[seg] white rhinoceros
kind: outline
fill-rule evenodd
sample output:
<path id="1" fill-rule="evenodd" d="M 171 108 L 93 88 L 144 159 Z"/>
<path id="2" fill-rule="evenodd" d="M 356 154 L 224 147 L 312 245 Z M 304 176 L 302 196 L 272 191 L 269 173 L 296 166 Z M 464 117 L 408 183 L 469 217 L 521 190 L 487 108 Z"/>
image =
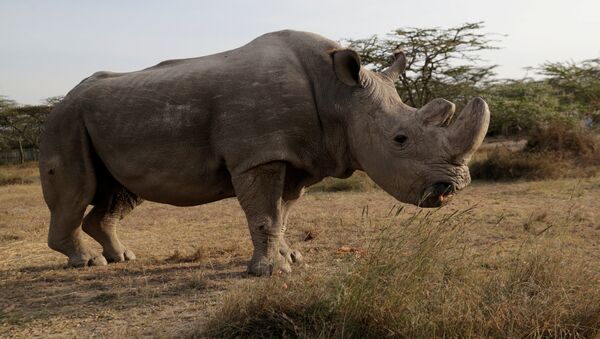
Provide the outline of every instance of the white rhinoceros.
<path id="1" fill-rule="evenodd" d="M 489 120 L 489 111 L 483 99 L 473 98 L 453 123 L 454 104 L 438 98 L 418 110 L 405 105 L 396 92 L 394 82 L 405 67 L 405 57 L 400 51 L 391 66 L 380 74 L 362 67 L 357 53 L 319 35 L 293 31 L 281 31 L 263 35 L 243 47 L 210 56 L 167 61 L 140 71 L 125 73 L 98 72 L 80 83 L 54 109 L 47 120 L 41 145 L 40 169 L 44 198 L 51 212 L 48 247 L 67 255 L 71 266 L 100 265 L 134 259 L 134 253 L 120 242 L 116 232 L 117 222 L 144 199 L 179 206 L 198 205 L 236 196 L 246 215 L 255 249 L 247 270 L 254 275 L 270 274 L 275 270 L 291 271 L 290 264 L 302 258 L 297 251 L 291 250 L 284 239 L 287 216 L 293 203 L 302 195 L 303 189 L 328 177 L 346 178 L 356 170 L 365 171 L 380 187 L 400 201 L 426 207 L 440 206 L 455 192 L 470 184 L 467 163 L 484 138 Z M 84 231 L 103 246 L 102 254 L 95 253 L 81 241 Z M 84 218 L 87 205 L 95 206 Z"/>

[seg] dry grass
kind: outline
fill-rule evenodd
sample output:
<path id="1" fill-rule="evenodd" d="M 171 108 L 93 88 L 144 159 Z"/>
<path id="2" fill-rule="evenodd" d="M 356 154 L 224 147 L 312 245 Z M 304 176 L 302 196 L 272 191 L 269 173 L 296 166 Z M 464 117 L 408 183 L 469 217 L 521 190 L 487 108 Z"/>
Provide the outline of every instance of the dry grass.
<path id="1" fill-rule="evenodd" d="M 529 180 L 539 180 L 572 177 L 589 177 L 595 175 L 598 171 L 600 163 L 600 142 L 597 135 L 580 127 L 564 122 L 556 121 L 546 125 L 537 127 L 530 134 L 524 147 L 516 150 L 500 145 L 477 156 L 470 166 L 472 177 L 476 179 L 491 180 L 497 181 L 522 179 Z"/>
<path id="2" fill-rule="evenodd" d="M 535 180 L 554 179 L 564 177 L 587 177 L 595 175 L 596 169 L 578 167 L 573 160 L 558 154 L 550 153 L 531 153 L 520 151 L 514 152 L 504 148 L 498 148 L 489 152 L 485 158 L 473 162 L 470 166 L 471 178 L 481 180 L 491 180 L 495 181 L 525 179 L 526 180 Z"/>
<path id="3" fill-rule="evenodd" d="M 226 298 L 224 306 L 207 325 L 208 331 L 197 333 L 201 336 L 220 337 L 380 338 L 388 337 L 590 337 L 600 333 L 600 295 L 599 270 L 588 269 L 585 257 L 564 248 L 572 244 L 563 238 L 566 225 L 554 226 L 562 229 L 548 237 L 535 236 L 525 239 L 518 250 L 499 256 L 489 255 L 497 249 L 489 248 L 483 252 L 472 251 L 462 240 L 464 229 L 460 226 L 473 221 L 469 211 L 437 215 L 420 211 L 394 223 L 376 227 L 365 257 L 348 263 L 335 276 L 304 276 L 298 282 L 298 277 L 280 277 L 232 293 Z"/>
<path id="4" fill-rule="evenodd" d="M 544 153 L 559 154 L 565 156 L 569 156 L 577 160 L 580 165 L 595 165 L 600 164 L 600 142 L 596 134 L 578 125 L 572 125 L 566 122 L 555 121 L 546 125 L 540 126 L 534 129 L 530 134 L 524 150 L 530 153 Z"/>
<path id="5" fill-rule="evenodd" d="M 0 186 L 8 185 L 23 184 L 27 184 L 35 182 L 39 182 L 39 176 L 38 171 L 37 162 L 31 162 L 21 165 L 4 165 L 0 166 Z"/>
<path id="6" fill-rule="evenodd" d="M 108 337 L 172 336 L 239 333 L 234 304 L 272 319 L 272 336 L 287 326 L 289 335 L 339 336 L 341 329 L 352 335 L 391 334 L 415 336 L 429 329 L 429 336 L 459 335 L 458 325 L 473 324 L 472 333 L 498 337 L 527 335 L 558 334 L 558 330 L 585 335 L 593 332 L 573 325 L 593 324 L 599 311 L 593 308 L 600 282 L 600 212 L 596 207 L 600 194 L 600 178 L 513 183 L 475 183 L 459 194 L 452 203 L 427 217 L 423 212 L 410 222 L 417 208 L 400 204 L 380 190 L 332 193 L 309 192 L 291 214 L 287 240 L 304 254 L 306 266 L 297 266 L 292 274 L 272 279 L 251 278 L 245 275 L 246 260 L 251 256 L 251 244 L 244 217 L 237 202 L 231 199 L 197 207 L 181 208 L 145 202 L 121 223 L 120 238 L 138 255 L 138 261 L 86 269 L 64 269 L 65 257 L 46 248 L 48 214 L 38 183 L 0 186 L 0 337 L 84 337 L 96 335 Z M 233 318 L 228 332 L 220 332 L 218 325 L 228 315 Z M 443 224 L 444 217 L 467 209 L 471 211 Z M 378 291 L 366 293 L 369 286 L 377 287 Z M 382 277 L 365 281 L 361 277 Z M 351 320 L 353 327 L 341 326 Z"/>

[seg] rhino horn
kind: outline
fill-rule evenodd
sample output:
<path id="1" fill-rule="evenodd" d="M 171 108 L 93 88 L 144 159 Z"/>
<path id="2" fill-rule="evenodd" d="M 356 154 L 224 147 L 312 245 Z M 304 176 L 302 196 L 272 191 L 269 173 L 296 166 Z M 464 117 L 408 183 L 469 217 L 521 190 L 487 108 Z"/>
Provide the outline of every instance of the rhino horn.
<path id="1" fill-rule="evenodd" d="M 455 159 L 461 162 L 467 163 L 473 154 L 482 143 L 488 129 L 490 118 L 490 112 L 487 104 L 483 99 L 476 97 L 469 102 L 464 108 L 453 123 L 448 128 L 448 140 L 450 145 L 454 150 Z"/>
<path id="2" fill-rule="evenodd" d="M 425 125 L 446 126 L 450 123 L 455 111 L 455 105 L 451 102 L 441 98 L 436 98 L 428 103 L 424 106 L 417 110 L 416 114 L 418 119 Z"/>
<path id="3" fill-rule="evenodd" d="M 401 74 L 405 71 L 406 65 L 406 59 L 405 55 L 403 51 L 398 49 L 394 51 L 394 61 L 391 66 L 382 72 L 385 74 L 391 79 L 395 81 L 399 76 Z"/>

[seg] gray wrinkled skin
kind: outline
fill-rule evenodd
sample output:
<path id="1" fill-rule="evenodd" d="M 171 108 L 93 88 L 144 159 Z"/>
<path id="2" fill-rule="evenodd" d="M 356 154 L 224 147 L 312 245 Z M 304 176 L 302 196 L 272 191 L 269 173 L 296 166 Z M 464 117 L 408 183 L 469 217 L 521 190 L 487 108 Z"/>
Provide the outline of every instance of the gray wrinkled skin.
<path id="1" fill-rule="evenodd" d="M 311 33 L 281 31 L 264 35 L 238 49 L 198 58 L 167 61 L 140 71 L 125 73 L 97 72 L 75 87 L 48 117 L 39 158 L 44 198 L 51 211 L 48 245 L 68 256 L 70 266 L 100 265 L 134 259 L 134 253 L 121 243 L 116 232 L 117 222 L 144 200 L 183 206 L 197 205 L 236 196 L 247 217 L 255 251 L 248 267 L 250 273 L 258 275 L 272 274 L 274 270 L 291 271 L 290 264 L 301 260 L 301 255 L 286 244 L 284 234 L 290 209 L 306 187 L 328 176 L 344 178 L 356 170 L 364 170 L 377 184 L 400 201 L 427 207 L 441 206 L 450 195 L 466 186 L 470 181 L 467 163 L 486 133 L 489 117 L 486 103 L 478 97 L 472 100 L 454 122 L 450 123 L 455 105 L 439 98 L 418 110 L 402 103 L 392 84 L 405 67 L 405 56 L 399 51 L 394 62 L 384 73 L 374 73 L 361 67 L 358 55 L 332 41 Z M 94 253 L 81 240 L 85 232 L 103 246 L 102 254 Z M 87 205 L 95 207 L 83 218 Z"/>

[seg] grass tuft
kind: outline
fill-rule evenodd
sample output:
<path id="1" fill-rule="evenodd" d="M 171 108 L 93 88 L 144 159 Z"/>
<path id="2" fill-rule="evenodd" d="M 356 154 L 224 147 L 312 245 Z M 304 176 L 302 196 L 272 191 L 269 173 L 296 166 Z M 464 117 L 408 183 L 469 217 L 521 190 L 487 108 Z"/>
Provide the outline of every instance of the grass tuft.
<path id="1" fill-rule="evenodd" d="M 14 234 L 0 234 L 0 243 L 15 241 L 22 240 L 23 238 L 22 236 Z M 3 224 L 0 224 L 0 228 L 2 225 Z"/>
<path id="2" fill-rule="evenodd" d="M 202 248 L 198 248 L 192 253 L 187 255 L 178 250 L 175 250 L 172 255 L 168 257 L 165 261 L 175 263 L 183 263 L 202 262 L 207 256 L 206 251 Z"/>
<path id="3" fill-rule="evenodd" d="M 32 162 L 19 165 L 4 165 L 0 166 L 0 186 L 11 185 L 15 185 L 28 184 L 33 183 L 39 181 L 39 174 L 37 164 L 37 162 Z"/>
<path id="4" fill-rule="evenodd" d="M 102 292 L 104 293 L 100 293 L 90 299 L 91 302 L 107 303 L 119 298 L 118 294 L 114 293 L 110 293 Z"/>
<path id="5" fill-rule="evenodd" d="M 565 242 L 564 234 L 547 232 L 542 235 L 530 235 L 519 249 L 507 252 L 491 252 L 484 255 L 474 253 L 463 245 L 462 225 L 472 223 L 469 211 L 444 215 L 433 212 L 418 212 L 392 226 L 381 226 L 372 239 L 366 254 L 335 275 L 321 275 L 306 273 L 294 276 L 273 277 L 227 295 L 224 305 L 209 322 L 205 332 L 193 333 L 191 337 L 293 337 L 308 338 L 453 337 L 590 337 L 600 334 L 600 284 L 598 272 L 588 268 L 582 260 L 585 256 L 567 256 L 575 250 Z"/>

